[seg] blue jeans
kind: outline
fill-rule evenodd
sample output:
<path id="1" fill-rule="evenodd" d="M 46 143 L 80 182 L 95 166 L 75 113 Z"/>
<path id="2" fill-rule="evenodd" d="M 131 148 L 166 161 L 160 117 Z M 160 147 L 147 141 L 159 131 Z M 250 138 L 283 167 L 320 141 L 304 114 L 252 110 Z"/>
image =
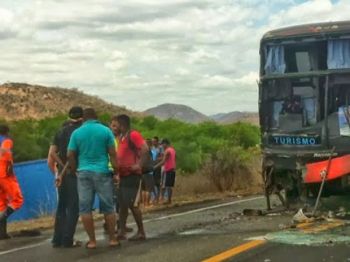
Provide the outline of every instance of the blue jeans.
<path id="1" fill-rule="evenodd" d="M 81 215 L 88 214 L 92 213 L 95 194 L 99 197 L 100 203 L 100 212 L 104 214 L 110 214 L 115 212 L 114 208 L 113 193 L 113 180 L 110 174 L 103 174 L 94 172 L 86 171 L 82 171 L 78 173 L 78 183 L 79 205 L 79 211 Z"/>

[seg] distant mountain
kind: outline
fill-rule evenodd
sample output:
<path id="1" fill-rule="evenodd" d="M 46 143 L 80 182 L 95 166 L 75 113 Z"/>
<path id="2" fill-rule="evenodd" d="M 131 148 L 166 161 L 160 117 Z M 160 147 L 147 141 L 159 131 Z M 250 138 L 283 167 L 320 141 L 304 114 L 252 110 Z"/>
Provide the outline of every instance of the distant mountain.
<path id="1" fill-rule="evenodd" d="M 225 113 L 221 113 L 210 116 L 213 120 L 219 123 L 226 124 L 238 122 L 245 122 L 250 123 L 255 125 L 259 125 L 259 116 L 257 112 L 243 112 L 235 111 L 233 112 Z"/>
<path id="2" fill-rule="evenodd" d="M 55 116 L 59 114 L 66 114 L 71 106 L 78 105 L 85 107 L 93 107 L 99 112 L 103 113 L 118 114 L 125 113 L 134 116 L 142 114 L 129 111 L 125 108 L 107 102 L 95 96 L 88 95 L 75 89 L 67 89 L 55 87 L 48 87 L 36 85 L 31 85 L 23 83 L 7 83 L 0 85 L 0 119 L 10 120 L 29 119 L 27 118 L 40 119 Z"/>
<path id="3" fill-rule="evenodd" d="M 212 121 L 212 119 L 205 115 L 197 111 L 190 107 L 185 105 L 175 104 L 166 103 L 153 108 L 147 110 L 143 112 L 148 115 L 152 115 L 161 120 L 169 119 L 173 118 L 184 122 L 193 123 L 198 123 L 206 121 Z"/>

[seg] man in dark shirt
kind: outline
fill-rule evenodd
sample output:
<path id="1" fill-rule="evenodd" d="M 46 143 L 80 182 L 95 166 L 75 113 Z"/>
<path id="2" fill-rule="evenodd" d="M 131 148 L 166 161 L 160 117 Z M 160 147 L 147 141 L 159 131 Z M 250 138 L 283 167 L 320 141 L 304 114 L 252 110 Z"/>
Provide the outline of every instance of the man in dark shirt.
<path id="1" fill-rule="evenodd" d="M 56 174 L 56 185 L 58 189 L 58 203 L 55 220 L 54 233 L 52 241 L 53 247 L 71 247 L 80 246 L 80 242 L 73 240 L 74 235 L 79 215 L 79 204 L 77 186 L 77 179 L 76 175 L 69 171 L 62 171 L 67 163 L 67 148 L 72 132 L 80 127 L 82 123 L 83 109 L 80 107 L 72 107 L 69 112 L 69 118 L 55 135 L 54 139 L 49 151 L 48 160 L 48 164 L 52 172 Z"/>

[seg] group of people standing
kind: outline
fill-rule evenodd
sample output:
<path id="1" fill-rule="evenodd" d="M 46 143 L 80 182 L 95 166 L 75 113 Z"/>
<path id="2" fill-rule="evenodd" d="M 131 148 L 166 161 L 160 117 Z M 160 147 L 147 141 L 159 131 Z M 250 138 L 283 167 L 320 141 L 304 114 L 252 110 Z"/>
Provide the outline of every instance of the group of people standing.
<path id="1" fill-rule="evenodd" d="M 105 224 L 105 229 L 109 236 L 109 246 L 115 247 L 120 245 L 120 240 L 127 239 L 127 232 L 132 230 L 126 226 L 129 209 L 135 220 L 138 229 L 135 235 L 128 239 L 132 241 L 145 240 L 146 236 L 143 224 L 140 206 L 142 188 L 153 195 L 153 199 L 158 199 L 162 188 L 161 183 L 157 179 L 158 174 L 164 168 L 164 186 L 173 187 L 175 179 L 175 150 L 171 147 L 168 139 L 161 140 L 165 151 L 161 150 L 159 146 L 149 145 L 138 131 L 131 129 L 129 116 L 123 114 L 112 117 L 109 127 L 98 121 L 96 111 L 92 108 L 72 107 L 69 112 L 69 120 L 65 122 L 55 136 L 52 144 L 49 149 L 48 164 L 52 172 L 56 174 L 56 184 L 58 188 L 58 205 L 55 220 L 54 235 L 52 241 L 53 247 L 73 247 L 80 246 L 82 242 L 74 241 L 74 234 L 79 215 L 89 239 L 85 246 L 90 249 L 96 248 L 96 242 L 94 222 L 92 214 L 94 207 L 95 193 L 99 198 L 99 212 L 104 214 Z M 171 191 L 167 193 L 169 202 L 171 200 Z M 148 177 L 152 172 L 153 180 Z"/>
<path id="2" fill-rule="evenodd" d="M 142 187 L 143 193 L 142 200 L 144 207 L 158 204 L 160 202 L 163 204 L 171 204 L 172 200 L 172 188 L 174 187 L 175 181 L 176 155 L 174 148 L 170 146 L 170 141 L 167 139 L 162 139 L 160 143 L 158 136 L 155 136 L 151 139 L 146 139 L 146 142 L 149 148 L 150 160 L 148 161 L 152 161 L 151 166 L 153 167 L 150 171 L 143 174 L 142 183 Z"/>

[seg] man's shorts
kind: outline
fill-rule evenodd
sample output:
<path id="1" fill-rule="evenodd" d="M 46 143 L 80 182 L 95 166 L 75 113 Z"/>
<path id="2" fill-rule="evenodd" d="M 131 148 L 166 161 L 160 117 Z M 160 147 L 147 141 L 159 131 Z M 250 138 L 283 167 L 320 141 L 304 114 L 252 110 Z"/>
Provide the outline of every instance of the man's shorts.
<path id="1" fill-rule="evenodd" d="M 175 170 L 170 170 L 172 171 L 166 171 L 165 174 L 165 181 L 164 183 L 165 187 L 174 187 L 175 181 L 175 176 L 176 174 Z"/>
<path id="2" fill-rule="evenodd" d="M 127 207 L 133 207 L 138 205 L 140 201 L 141 181 L 141 175 L 130 175 L 126 176 L 122 176 L 120 179 L 119 190 L 118 188 L 117 193 L 119 204 L 120 206 Z"/>
<path id="3" fill-rule="evenodd" d="M 143 191 L 152 192 L 154 189 L 155 185 L 154 181 L 153 172 L 151 172 L 142 175 L 142 189 Z"/>
<path id="4" fill-rule="evenodd" d="M 113 193 L 113 181 L 112 177 L 108 174 L 97 173 L 93 172 L 82 171 L 78 173 L 78 184 L 79 204 L 79 208 L 80 214 L 90 214 L 93 209 L 93 205 L 96 193 L 99 198 L 100 202 L 100 212 L 104 214 L 109 214 L 115 212 L 114 208 Z"/>

